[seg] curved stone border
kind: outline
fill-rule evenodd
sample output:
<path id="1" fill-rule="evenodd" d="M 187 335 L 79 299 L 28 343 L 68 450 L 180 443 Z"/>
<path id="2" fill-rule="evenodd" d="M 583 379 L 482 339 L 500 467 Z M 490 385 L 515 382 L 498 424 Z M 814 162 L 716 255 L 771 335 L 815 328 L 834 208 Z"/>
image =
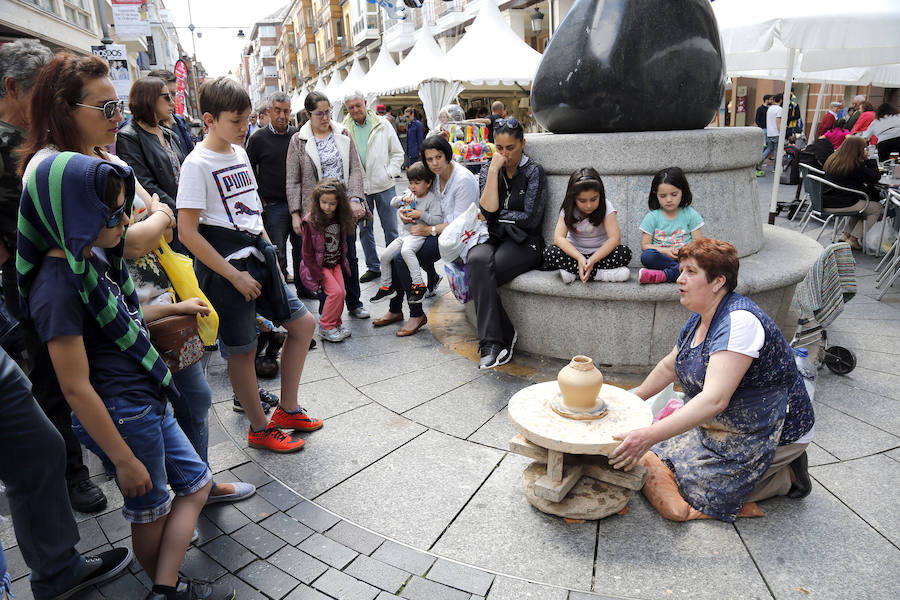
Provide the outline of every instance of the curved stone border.
<path id="1" fill-rule="evenodd" d="M 532 271 L 518 277 L 499 290 L 503 304 L 518 331 L 517 348 L 530 353 L 566 359 L 577 354 L 591 356 L 597 364 L 638 367 L 652 366 L 670 351 L 685 320 L 686 311 L 680 304 L 675 284 L 639 285 L 633 269 L 632 280 L 624 283 L 563 284 L 557 272 Z M 788 310 L 796 284 L 804 278 L 808 270 L 823 250 L 818 242 L 790 230 L 764 225 L 765 243 L 761 251 L 742 258 L 737 292 L 750 297 L 784 329 L 793 325 L 788 319 Z M 471 324 L 475 322 L 474 307 L 470 302 L 466 307 L 466 315 Z"/>

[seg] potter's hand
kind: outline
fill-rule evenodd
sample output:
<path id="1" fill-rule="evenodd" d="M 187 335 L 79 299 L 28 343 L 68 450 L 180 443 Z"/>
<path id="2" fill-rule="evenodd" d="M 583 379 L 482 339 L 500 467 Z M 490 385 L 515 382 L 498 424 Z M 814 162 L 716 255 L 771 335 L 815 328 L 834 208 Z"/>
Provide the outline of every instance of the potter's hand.
<path id="1" fill-rule="evenodd" d="M 625 440 L 608 456 L 609 464 L 615 469 L 622 469 L 626 471 L 630 471 L 650 448 L 655 443 L 649 427 L 640 429 L 634 430 L 626 434 L 622 433 L 614 435 L 612 439 L 619 440 Z"/>

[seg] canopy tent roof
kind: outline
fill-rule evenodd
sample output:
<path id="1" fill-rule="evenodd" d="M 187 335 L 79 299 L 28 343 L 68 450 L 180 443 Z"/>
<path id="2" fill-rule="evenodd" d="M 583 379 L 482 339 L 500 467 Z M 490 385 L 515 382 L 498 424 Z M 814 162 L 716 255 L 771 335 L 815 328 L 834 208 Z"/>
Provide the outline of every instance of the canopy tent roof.
<path id="1" fill-rule="evenodd" d="M 508 85 L 517 84 L 527 86 L 531 84 L 541 59 L 541 54 L 533 49 L 510 28 L 494 1 L 485 1 L 476 18 L 463 36 L 445 56 L 443 69 L 446 73 L 445 78 L 461 81 L 467 84 Z M 498 52 L 485 51 L 492 48 L 503 49 Z"/>
<path id="2" fill-rule="evenodd" d="M 295 114 L 299 112 L 304 109 L 304 101 L 306 96 L 308 92 L 305 88 L 302 87 L 295 89 L 290 101 L 291 107 L 291 114 Z"/>
<path id="3" fill-rule="evenodd" d="M 870 85 L 889 88 L 900 88 L 900 64 L 871 67 L 856 67 L 823 71 L 809 71 L 795 70 L 792 78 L 794 82 L 805 83 L 824 83 L 853 86 L 863 86 Z M 743 77 L 783 81 L 787 75 L 785 69 L 769 69 L 756 71 L 728 71 L 732 77 Z"/>
<path id="4" fill-rule="evenodd" d="M 326 86 L 323 80 L 321 75 L 316 78 L 314 85 L 312 87 L 312 91 L 324 92 Z"/>
<path id="5" fill-rule="evenodd" d="M 332 76 L 327 86 L 322 90 L 332 104 L 339 102 L 336 97 L 343 82 L 340 72 L 336 69 L 334 69 Z"/>
<path id="6" fill-rule="evenodd" d="M 712 4 L 720 32 L 727 71 L 733 73 L 773 69 L 783 70 L 786 96 L 790 96 L 795 69 L 811 72 L 858 67 L 869 67 L 900 63 L 900 12 L 897 0 L 868 0 L 851 4 L 843 0 L 754 0 L 750 11 L 746 0 L 718 0 Z M 777 148 L 775 172 L 781 174 L 787 119 L 782 119 Z M 779 184 L 777 177 L 773 185 L 770 207 L 769 223 L 774 224 Z"/>
<path id="7" fill-rule="evenodd" d="M 748 12 L 746 0 L 717 0 L 712 6 L 718 23 L 728 72 L 767 69 L 783 69 L 788 61 L 789 50 L 802 52 L 798 66 L 805 71 L 818 71 L 850 67 L 900 63 L 900 11 L 896 0 L 868 0 L 858 3 L 849 3 L 843 0 L 756 0 Z"/>
<path id="8" fill-rule="evenodd" d="M 372 90 L 381 94 L 401 93 L 417 89 L 422 81 L 430 79 L 448 79 L 444 69 L 444 54 L 434 39 L 431 27 L 424 21 L 417 34 L 416 42 L 408 55 L 400 62 L 391 78 L 382 80 L 382 84 Z"/>
<path id="9" fill-rule="evenodd" d="M 329 94 L 329 99 L 333 102 L 342 102 L 351 93 L 358 90 L 360 82 L 364 78 L 366 74 L 363 70 L 358 58 L 354 58 L 353 62 L 346 78 L 335 93 L 333 98 Z"/>
<path id="10" fill-rule="evenodd" d="M 382 44 L 378 55 L 375 61 L 370 67 L 367 73 L 357 83 L 357 88 L 369 97 L 373 97 L 381 91 L 384 82 L 389 81 L 398 67 L 384 44 Z"/>

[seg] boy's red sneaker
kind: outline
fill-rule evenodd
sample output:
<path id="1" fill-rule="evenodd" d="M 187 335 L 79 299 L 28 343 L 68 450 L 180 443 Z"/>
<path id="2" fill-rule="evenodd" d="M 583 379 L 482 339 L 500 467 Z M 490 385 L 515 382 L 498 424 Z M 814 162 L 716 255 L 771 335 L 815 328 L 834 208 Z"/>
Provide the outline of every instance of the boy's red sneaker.
<path id="1" fill-rule="evenodd" d="M 282 431 L 275 425 L 270 423 L 265 429 L 259 432 L 254 432 L 251 426 L 248 435 L 248 443 L 250 447 L 270 450 L 274 452 L 287 453 L 299 451 L 303 446 L 305 442 L 301 439 L 294 439 L 290 436 Z"/>
<path id="2" fill-rule="evenodd" d="M 323 427 L 323 421 L 309 416 L 305 413 L 304 409 L 299 408 L 297 413 L 289 413 L 285 411 L 279 406 L 272 415 L 270 422 L 270 426 L 274 426 L 283 429 L 297 430 L 307 432 L 318 430 Z"/>
<path id="3" fill-rule="evenodd" d="M 639 280 L 640 284 L 651 284 L 666 283 L 666 276 L 665 272 L 661 270 L 642 268 L 639 272 Z"/>

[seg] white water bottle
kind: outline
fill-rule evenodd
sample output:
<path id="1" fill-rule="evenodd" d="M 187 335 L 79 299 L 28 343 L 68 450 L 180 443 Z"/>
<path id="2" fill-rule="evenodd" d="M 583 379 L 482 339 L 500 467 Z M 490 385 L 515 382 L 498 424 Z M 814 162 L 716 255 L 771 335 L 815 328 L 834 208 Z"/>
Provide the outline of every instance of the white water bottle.
<path id="1" fill-rule="evenodd" d="M 810 399 L 814 398 L 815 388 L 815 384 L 817 373 L 816 367 L 806 348 L 794 348 L 795 358 L 795 362 L 802 378 Z"/>

